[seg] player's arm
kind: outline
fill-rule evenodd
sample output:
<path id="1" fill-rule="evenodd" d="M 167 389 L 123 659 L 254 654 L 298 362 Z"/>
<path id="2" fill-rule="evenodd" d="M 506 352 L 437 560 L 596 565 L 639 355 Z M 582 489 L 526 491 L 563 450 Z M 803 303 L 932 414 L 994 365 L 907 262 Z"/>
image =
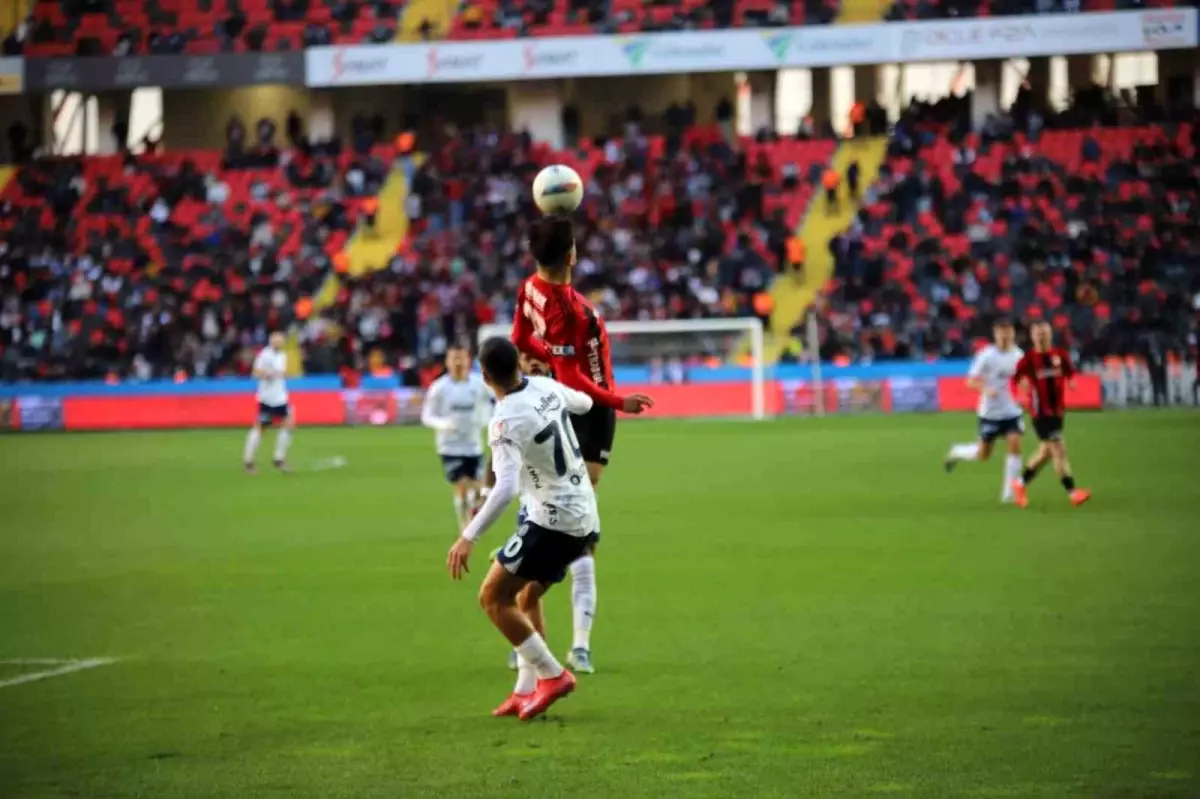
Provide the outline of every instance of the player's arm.
<path id="1" fill-rule="evenodd" d="M 1019 405 L 1028 407 L 1030 404 L 1027 396 L 1023 394 L 1023 387 L 1026 382 L 1032 382 L 1032 363 L 1028 354 L 1025 354 L 1019 359 L 1010 382 L 1010 388 L 1013 396 Z"/>
<path id="2" fill-rule="evenodd" d="M 969 368 L 966 380 L 966 384 L 969 389 L 978 392 L 985 392 L 986 388 L 984 384 L 983 374 L 985 367 L 986 360 L 984 350 L 975 355 Z"/>
<path id="3" fill-rule="evenodd" d="M 555 356 L 551 362 L 555 378 L 564 386 L 587 395 L 595 404 L 632 414 L 639 414 L 644 410 L 653 406 L 654 402 L 649 396 L 642 394 L 635 394 L 624 397 L 598 385 L 584 374 L 577 361 L 566 356 Z"/>
<path id="4" fill-rule="evenodd" d="M 509 436 L 504 419 L 492 422 L 491 431 L 492 470 L 495 476 L 495 483 L 482 506 L 448 553 L 447 566 L 452 578 L 458 581 L 468 570 L 468 560 L 474 545 L 482 536 L 502 515 L 517 494 L 522 463 L 519 447 Z"/>
<path id="5" fill-rule="evenodd" d="M 435 383 L 426 394 L 422 408 L 421 419 L 422 425 L 435 430 L 443 431 L 452 430 L 455 424 L 453 418 L 440 415 L 441 401 L 441 383 Z"/>
<path id="6" fill-rule="evenodd" d="M 564 397 L 567 410 L 574 415 L 581 415 L 590 411 L 594 406 L 594 401 L 587 394 L 564 385 L 560 386 Z"/>
<path id="7" fill-rule="evenodd" d="M 266 351 L 262 350 L 256 357 L 252 367 L 252 375 L 255 379 L 266 380 L 282 378 L 284 374 L 268 367 L 267 360 Z"/>
<path id="8" fill-rule="evenodd" d="M 1079 373 L 1068 352 L 1064 349 L 1061 353 L 1063 375 L 1065 379 L 1067 387 L 1074 390 L 1076 385 L 1075 377 Z"/>

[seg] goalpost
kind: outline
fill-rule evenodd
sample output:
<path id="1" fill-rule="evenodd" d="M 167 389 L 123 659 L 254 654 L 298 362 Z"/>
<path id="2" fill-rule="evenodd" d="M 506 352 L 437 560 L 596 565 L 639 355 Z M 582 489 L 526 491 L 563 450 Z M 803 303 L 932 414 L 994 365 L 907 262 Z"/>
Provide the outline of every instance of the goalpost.
<path id="1" fill-rule="evenodd" d="M 698 398 L 705 386 L 728 387 L 730 383 L 749 385 L 744 408 L 732 412 L 696 415 L 742 415 L 758 420 L 769 418 L 766 400 L 763 325 L 757 317 L 649 321 L 605 321 L 612 349 L 612 359 L 618 385 L 644 385 L 651 394 L 655 385 L 688 385 Z M 496 336 L 509 337 L 512 324 L 481 325 L 478 334 L 479 341 Z M 737 362 L 739 353 L 744 353 L 741 370 Z"/>

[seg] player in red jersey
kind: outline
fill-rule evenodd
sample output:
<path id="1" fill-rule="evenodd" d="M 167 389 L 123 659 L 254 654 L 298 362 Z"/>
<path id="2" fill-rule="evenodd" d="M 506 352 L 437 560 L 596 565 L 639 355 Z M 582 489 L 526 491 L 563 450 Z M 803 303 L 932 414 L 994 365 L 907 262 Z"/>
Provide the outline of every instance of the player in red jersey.
<path id="1" fill-rule="evenodd" d="M 591 304 L 570 285 L 577 252 L 570 219 L 560 216 L 546 216 L 534 222 L 529 231 L 529 247 L 537 265 L 535 274 L 525 280 L 518 289 L 512 340 L 534 371 L 544 363 L 558 381 L 591 397 L 595 404 L 587 414 L 572 417 L 573 428 L 593 487 L 597 487 L 609 461 L 615 436 L 616 410 L 637 415 L 654 404 L 651 398 L 642 394 L 623 396 L 615 391 L 608 334 L 603 321 Z M 594 541 L 585 554 L 571 565 L 574 636 L 568 664 L 579 673 L 592 673 L 590 635 L 596 603 Z"/>
<path id="2" fill-rule="evenodd" d="M 1025 381 L 1032 385 L 1031 408 L 1035 430 L 1041 443 L 1033 457 L 1028 461 L 1021 477 L 1013 481 L 1013 492 L 1017 505 L 1025 508 L 1028 504 L 1026 487 L 1048 460 L 1052 460 L 1055 469 L 1073 505 L 1080 506 L 1092 496 L 1089 491 L 1076 486 L 1068 459 L 1063 433 L 1065 422 L 1067 384 L 1077 372 L 1066 349 L 1053 346 L 1051 325 L 1043 320 L 1031 325 L 1032 346 L 1019 361 L 1013 378 L 1014 394 Z"/>

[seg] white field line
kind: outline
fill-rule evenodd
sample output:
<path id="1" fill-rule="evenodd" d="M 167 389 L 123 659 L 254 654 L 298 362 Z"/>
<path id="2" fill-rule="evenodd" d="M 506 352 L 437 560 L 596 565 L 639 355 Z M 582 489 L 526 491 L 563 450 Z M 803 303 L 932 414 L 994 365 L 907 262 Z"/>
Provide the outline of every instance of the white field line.
<path id="1" fill-rule="evenodd" d="M 67 674 L 111 664 L 118 661 L 114 658 L 89 658 L 81 660 L 35 659 L 3 660 L 0 664 L 21 665 L 53 665 L 57 667 L 26 674 L 0 681 L 0 688 L 8 687 Z"/>

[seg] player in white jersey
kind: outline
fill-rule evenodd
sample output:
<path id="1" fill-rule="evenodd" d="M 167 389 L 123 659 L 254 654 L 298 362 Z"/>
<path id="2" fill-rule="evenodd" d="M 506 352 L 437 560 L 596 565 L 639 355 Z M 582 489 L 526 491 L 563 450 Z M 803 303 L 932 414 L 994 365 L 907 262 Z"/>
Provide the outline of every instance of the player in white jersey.
<path id="1" fill-rule="evenodd" d="M 1012 322 L 1006 319 L 998 319 L 993 328 L 993 344 L 978 352 L 972 362 L 968 372 L 967 385 L 981 394 L 978 404 L 979 430 L 979 441 L 952 445 L 945 461 L 946 471 L 951 471 L 959 461 L 987 461 L 991 454 L 994 441 L 1001 437 L 1005 438 L 1007 451 L 1001 502 L 1013 502 L 1012 486 L 1022 473 L 1021 445 L 1024 428 L 1022 416 L 1023 412 L 1013 393 L 1012 381 L 1023 352 L 1015 343 L 1015 330 Z"/>
<path id="2" fill-rule="evenodd" d="M 571 564 L 582 555 L 599 531 L 596 497 L 569 417 L 592 409 L 590 397 L 544 377 L 526 377 L 520 372 L 518 349 L 506 338 L 492 338 L 483 343 L 479 356 L 485 380 L 499 398 L 489 432 L 496 483 L 481 509 L 449 551 L 447 565 L 453 579 L 461 579 L 476 541 L 496 521 L 519 492 L 527 514 L 516 532 L 499 552 L 480 590 L 480 603 L 490 619 L 518 653 L 519 666 L 516 687 L 492 715 L 532 718 L 575 689 L 575 677 L 558 662 L 544 641 L 545 627 L 541 598 L 552 585 L 564 579 Z"/>
<path id="3" fill-rule="evenodd" d="M 270 335 L 267 346 L 258 353 L 253 363 L 252 375 L 257 381 L 258 416 L 247 437 L 244 450 L 244 467 L 248 473 L 256 472 L 255 458 L 264 428 L 279 422 L 280 427 L 276 438 L 273 462 L 278 469 L 286 472 L 286 456 L 295 424 L 294 412 L 288 401 L 286 382 L 287 358 L 284 348 L 286 341 L 283 333 L 275 332 Z"/>
<path id="4" fill-rule="evenodd" d="M 461 345 L 452 345 L 446 353 L 446 373 L 433 382 L 426 395 L 421 416 L 421 423 L 436 431 L 436 448 L 447 480 L 454 488 L 454 507 L 459 531 L 463 529 L 476 508 L 481 487 L 480 474 L 484 448 L 482 435 L 491 416 L 492 394 L 479 376 L 470 372 L 471 362 L 469 351 Z"/>

